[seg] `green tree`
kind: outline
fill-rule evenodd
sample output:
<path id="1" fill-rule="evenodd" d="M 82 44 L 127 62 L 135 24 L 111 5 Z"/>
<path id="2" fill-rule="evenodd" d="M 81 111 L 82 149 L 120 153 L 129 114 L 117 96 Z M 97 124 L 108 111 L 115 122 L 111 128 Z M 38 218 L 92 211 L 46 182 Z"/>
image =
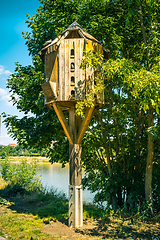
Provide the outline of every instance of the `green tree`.
<path id="1" fill-rule="evenodd" d="M 88 0 L 80 1 L 72 0 L 66 1 L 56 0 L 41 0 L 39 8 L 33 16 L 27 16 L 26 22 L 31 31 L 23 32 L 29 52 L 33 59 L 33 66 L 23 66 L 16 64 L 15 72 L 9 77 L 7 85 L 11 92 L 12 100 L 19 110 L 24 112 L 25 116 L 20 120 L 15 116 L 7 116 L 5 123 L 12 137 L 17 139 L 18 143 L 26 147 L 47 148 L 52 161 L 60 160 L 66 162 L 68 158 L 68 143 L 55 113 L 49 111 L 44 107 L 43 96 L 41 85 L 44 81 L 43 64 L 37 54 L 45 41 L 56 37 L 75 20 L 86 30 L 95 37 L 110 50 L 110 61 L 101 64 L 105 88 L 105 105 L 103 110 L 97 111 L 93 119 L 92 124 L 85 136 L 83 143 L 83 162 L 88 174 L 84 181 L 93 192 L 99 190 L 96 200 L 106 200 L 115 207 L 122 207 L 126 204 L 128 208 L 140 206 L 145 198 L 149 203 L 153 213 L 153 201 L 157 202 L 156 185 L 158 181 L 157 174 L 153 175 L 152 182 L 152 169 L 153 163 L 158 164 L 159 145 L 157 136 L 159 119 L 159 73 L 160 61 L 159 57 L 160 47 L 159 41 L 160 27 L 159 4 L 155 1 L 138 0 L 134 1 Z M 54 141 L 53 149 L 49 148 Z"/>

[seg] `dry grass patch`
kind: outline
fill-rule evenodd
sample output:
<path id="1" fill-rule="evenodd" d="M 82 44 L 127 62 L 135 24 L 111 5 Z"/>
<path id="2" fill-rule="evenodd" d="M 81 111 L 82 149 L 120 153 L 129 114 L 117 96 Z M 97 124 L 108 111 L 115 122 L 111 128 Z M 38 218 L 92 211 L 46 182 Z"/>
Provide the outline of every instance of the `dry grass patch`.
<path id="1" fill-rule="evenodd" d="M 37 163 L 49 163 L 49 158 L 43 157 L 35 157 L 37 156 L 33 157 L 23 156 L 22 157 L 16 156 L 9 156 L 8 159 L 13 163 L 17 163 L 21 162 L 22 159 L 27 160 L 27 162 L 30 162 L 37 161 Z M 0 160 L 4 160 L 2 159 L 0 159 Z"/>

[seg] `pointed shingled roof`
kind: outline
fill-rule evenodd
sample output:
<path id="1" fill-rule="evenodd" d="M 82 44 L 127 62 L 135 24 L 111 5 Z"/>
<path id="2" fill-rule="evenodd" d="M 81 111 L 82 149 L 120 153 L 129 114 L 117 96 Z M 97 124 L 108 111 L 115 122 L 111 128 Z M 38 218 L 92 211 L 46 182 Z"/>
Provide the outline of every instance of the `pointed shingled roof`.
<path id="1" fill-rule="evenodd" d="M 70 25 L 68 26 L 66 30 L 65 30 L 59 35 L 63 36 L 67 31 L 72 31 L 79 30 L 80 35 L 84 38 L 89 39 L 95 42 L 99 42 L 97 43 L 101 44 L 99 41 L 87 32 L 75 21 Z"/>
<path id="2" fill-rule="evenodd" d="M 43 46 L 45 47 L 40 50 L 42 51 L 39 51 L 39 54 L 42 59 L 42 61 L 44 56 L 46 49 L 47 51 L 47 48 L 55 44 L 59 45 L 58 44 L 58 43 L 61 39 L 63 36 L 63 38 L 67 38 L 67 36 L 69 33 L 69 32 L 73 31 L 77 31 L 81 37 L 86 39 L 86 40 L 88 39 L 98 43 L 101 45 L 102 45 L 103 50 L 107 53 L 109 53 L 109 50 L 104 47 L 99 41 L 87 32 L 75 21 L 70 25 L 56 38 L 52 41 L 52 40 L 47 41 Z"/>
<path id="3" fill-rule="evenodd" d="M 61 35 L 63 35 L 66 31 L 71 30 L 75 30 L 82 29 L 84 31 L 82 27 L 81 27 L 75 20 L 72 24 L 67 27 L 67 29 L 62 32 Z"/>

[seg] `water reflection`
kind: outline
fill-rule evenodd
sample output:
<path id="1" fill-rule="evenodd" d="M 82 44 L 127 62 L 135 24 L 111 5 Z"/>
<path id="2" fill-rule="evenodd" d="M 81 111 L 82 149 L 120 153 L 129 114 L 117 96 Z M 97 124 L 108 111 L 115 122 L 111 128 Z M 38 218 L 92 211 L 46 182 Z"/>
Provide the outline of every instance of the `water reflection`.
<path id="1" fill-rule="evenodd" d="M 42 176 L 41 177 L 43 186 L 45 186 L 48 190 L 52 188 L 56 189 L 58 192 L 62 192 L 66 194 L 67 198 L 68 197 L 69 187 L 69 164 L 66 164 L 65 169 L 64 167 L 63 169 L 61 164 L 52 164 L 54 165 L 48 164 L 43 164 L 39 165 L 39 171 L 38 175 Z M 83 193 L 83 201 L 87 203 L 91 203 L 93 202 L 94 194 L 87 190 L 84 190 Z M 82 176 L 84 174 L 83 172 Z"/>
<path id="2" fill-rule="evenodd" d="M 41 164 L 43 165 L 39 165 L 39 171 L 38 175 L 40 175 L 42 179 L 42 184 L 48 188 L 54 187 L 52 188 L 57 188 L 58 191 L 63 191 L 67 188 L 64 186 L 68 186 L 69 182 L 69 167 L 67 166 L 64 168 L 61 167 L 61 164 L 52 164 L 54 165 L 46 164 Z"/>

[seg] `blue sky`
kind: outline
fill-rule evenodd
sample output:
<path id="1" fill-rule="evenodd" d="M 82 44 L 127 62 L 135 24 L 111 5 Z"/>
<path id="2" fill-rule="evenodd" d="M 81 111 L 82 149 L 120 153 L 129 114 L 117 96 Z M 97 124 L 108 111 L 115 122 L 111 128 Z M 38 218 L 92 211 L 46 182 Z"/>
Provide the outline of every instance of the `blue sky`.
<path id="1" fill-rule="evenodd" d="M 6 81 L 10 74 L 14 72 L 15 66 L 15 62 L 18 62 L 24 66 L 32 63 L 31 58 L 28 54 L 27 46 L 25 45 L 25 41 L 22 36 L 22 31 L 26 31 L 30 29 L 27 28 L 27 24 L 25 24 L 26 14 L 30 14 L 31 15 L 36 12 L 37 8 L 40 6 L 40 2 L 37 0 L 1 0 L 0 5 L 0 47 L 0 114 L 5 111 L 7 114 L 16 115 L 22 117 L 22 113 L 19 113 L 15 107 L 9 101 L 9 93 L 6 87 Z M 10 143 L 16 143 L 8 136 L 7 132 L 3 123 L 1 125 L 0 144 L 7 145 Z"/>

